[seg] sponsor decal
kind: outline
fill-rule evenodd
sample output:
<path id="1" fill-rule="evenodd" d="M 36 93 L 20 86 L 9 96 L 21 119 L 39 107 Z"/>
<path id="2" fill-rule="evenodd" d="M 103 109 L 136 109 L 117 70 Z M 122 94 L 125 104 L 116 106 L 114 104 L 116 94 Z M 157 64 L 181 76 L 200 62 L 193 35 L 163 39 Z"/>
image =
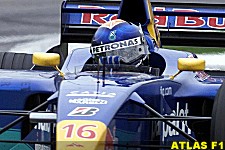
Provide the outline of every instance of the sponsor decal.
<path id="1" fill-rule="evenodd" d="M 209 75 L 203 71 L 197 71 L 195 77 L 198 81 L 204 81 L 208 79 L 209 77 L 210 79 L 210 75 Z"/>
<path id="2" fill-rule="evenodd" d="M 152 139 L 154 140 L 155 139 L 159 136 L 160 136 L 161 128 L 160 129 L 161 125 L 160 126 L 161 122 L 157 121 L 152 121 L 152 125 L 151 132 L 152 133 L 151 138 Z"/>
<path id="3" fill-rule="evenodd" d="M 35 144 L 35 150 L 51 150 L 51 146 L 43 145 L 39 144 Z"/>
<path id="4" fill-rule="evenodd" d="M 155 15 L 155 21 L 158 27 L 168 28 L 174 28 L 178 27 L 185 28 L 193 28 L 212 29 L 225 29 L 225 18 L 219 17 L 203 17 L 183 16 L 159 16 Z M 76 18 L 80 18 L 75 23 L 72 19 L 70 23 L 79 24 L 89 24 L 100 25 L 105 23 L 111 20 L 113 20 L 117 19 L 117 14 L 101 14 L 87 13 L 77 14 Z M 206 12 L 208 13 L 213 12 L 213 13 L 217 12 L 219 13 L 223 11 L 218 9 L 198 8 L 194 8 L 196 9 L 190 8 L 178 8 L 180 9 L 169 7 L 152 7 L 154 12 L 155 11 L 159 11 L 180 12 L 199 12 L 201 13 Z M 100 9 L 105 9 L 116 8 L 113 6 L 109 7 L 101 6 L 84 6 L 78 5 L 79 8 Z M 76 17 L 74 16 L 73 16 L 71 17 Z"/>
<path id="5" fill-rule="evenodd" d="M 153 139 L 160 135 L 161 132 L 162 134 L 162 141 L 165 141 L 165 138 L 175 136 L 179 136 L 179 132 L 178 132 L 172 128 L 168 125 L 167 125 L 163 122 L 161 127 L 161 122 L 159 121 L 154 121 L 152 124 L 152 137 Z M 188 116 L 189 111 L 187 102 L 184 109 L 180 108 L 180 104 L 181 103 L 177 102 L 176 110 L 171 110 L 173 111 L 169 114 L 165 114 L 165 116 L 175 116 L 184 117 Z M 187 133 L 187 134 L 191 134 L 191 130 L 189 128 L 187 124 L 187 121 L 171 121 L 172 124 L 179 128 L 183 131 Z M 162 133 L 161 131 L 162 129 Z"/>
<path id="6" fill-rule="evenodd" d="M 91 47 L 91 52 L 92 54 L 96 54 L 110 51 L 121 49 L 130 47 L 134 46 L 141 45 L 141 37 L 137 37 L 135 38 L 126 40 L 112 43 L 102 45 L 98 46 Z"/>
<path id="7" fill-rule="evenodd" d="M 95 139 L 97 135 L 97 134 L 93 128 L 97 128 L 99 126 L 91 124 L 87 124 L 75 127 L 77 126 L 74 124 L 70 124 L 65 126 L 61 129 L 66 130 L 65 138 L 73 138 L 75 133 L 76 133 L 76 136 L 83 139 Z"/>
<path id="8" fill-rule="evenodd" d="M 81 20 L 81 22 L 79 23 L 84 24 L 103 24 L 109 21 L 109 20 L 113 20 L 117 19 L 117 14 L 102 14 L 86 13 L 82 13 Z M 104 7 L 96 6 L 88 6 L 80 5 L 77 7 L 84 9 L 105 9 Z"/>
<path id="9" fill-rule="evenodd" d="M 167 27 L 168 23 L 168 17 L 166 16 L 159 16 L 155 15 L 154 18 L 155 18 L 155 22 L 157 25 L 157 27 Z M 153 9 L 156 11 L 165 11 L 166 10 L 165 7 L 157 7 Z"/>
<path id="10" fill-rule="evenodd" d="M 106 125 L 103 123 L 98 121 L 82 120 L 62 120 L 64 121 L 57 123 L 56 131 L 57 129 L 56 139 L 57 143 L 56 144 L 57 150 L 68 149 L 82 149 L 86 150 L 93 149 L 103 150 L 104 148 L 104 144 L 103 146 L 102 141 L 105 141 L 106 137 L 107 129 Z"/>
<path id="11" fill-rule="evenodd" d="M 39 123 L 33 128 L 36 129 L 43 131 L 50 132 L 50 126 L 51 128 L 50 123 Z"/>
<path id="12" fill-rule="evenodd" d="M 41 131 L 41 134 L 40 132 L 36 135 L 39 135 L 39 137 L 45 137 L 45 133 L 43 132 L 45 132 L 49 133 L 49 137 L 50 135 L 50 131 L 54 133 L 55 133 L 55 129 L 56 125 L 54 122 L 52 127 L 50 123 L 39 123 L 33 127 L 35 128 L 33 129 L 36 129 Z M 51 150 L 51 146 L 39 144 L 35 144 L 35 150 Z M 53 111 L 56 111 L 56 105 L 53 105 Z M 47 107 L 46 112 L 50 112 L 50 111 Z M 50 130 L 51 128 L 52 130 L 52 131 Z"/>
<path id="13" fill-rule="evenodd" d="M 92 116 L 96 114 L 99 110 L 99 108 L 93 107 L 76 107 L 75 109 L 68 114 L 68 116 Z"/>
<path id="14" fill-rule="evenodd" d="M 34 130 L 35 129 L 42 131 L 45 131 L 49 133 L 50 133 L 51 125 L 50 123 L 38 123 L 38 124 L 34 126 Z M 56 112 L 56 105 L 51 106 L 53 107 L 53 112 Z M 56 125 L 54 122 L 53 127 L 52 133 L 53 132 L 54 133 L 55 132 L 54 129 Z M 51 112 L 49 108 L 48 109 L 47 107 L 46 112 Z"/>
<path id="15" fill-rule="evenodd" d="M 65 147 L 84 147 L 84 146 L 78 143 L 74 143 L 76 142 L 69 144 Z"/>
<path id="16" fill-rule="evenodd" d="M 160 86 L 160 94 L 162 97 L 172 95 L 172 87 L 164 87 Z"/>
<path id="17" fill-rule="evenodd" d="M 71 99 L 70 98 L 69 103 L 78 104 L 106 104 L 109 102 L 106 100 L 91 98 L 78 98 L 76 99 Z"/>
<path id="18" fill-rule="evenodd" d="M 112 93 L 102 92 L 96 92 L 82 91 L 83 92 L 77 91 L 73 91 L 66 95 L 67 96 L 76 96 L 74 97 L 78 96 L 81 97 L 79 96 L 90 97 L 101 97 L 108 98 L 112 98 L 116 96 L 116 93 Z"/>
<path id="19" fill-rule="evenodd" d="M 179 16 L 175 17 L 177 18 L 175 21 L 175 27 L 192 27 L 196 28 L 197 27 L 201 27 L 205 24 L 205 20 L 200 17 L 184 16 Z M 173 9 L 174 12 L 199 12 L 199 11 L 192 9 Z"/>
<path id="20" fill-rule="evenodd" d="M 116 30 L 112 31 L 111 31 L 108 38 L 111 42 L 112 41 L 116 40 Z"/>
<path id="21" fill-rule="evenodd" d="M 177 104 L 176 110 L 172 110 L 172 113 L 168 115 L 169 114 L 165 114 L 165 115 L 172 116 L 177 116 L 184 117 L 188 116 L 189 111 L 187 102 L 185 105 L 185 108 L 184 109 L 180 108 L 180 104 L 178 101 Z M 170 127 L 169 125 L 166 125 L 163 121 L 162 126 L 163 133 L 162 137 L 162 141 L 164 141 L 165 138 L 173 136 L 178 136 L 179 134 L 180 133 Z M 172 121 L 170 122 L 176 126 L 176 127 L 180 128 L 180 129 L 188 134 L 191 134 L 191 130 L 188 128 L 187 121 Z"/>
<path id="22" fill-rule="evenodd" d="M 184 16 L 155 16 L 156 23 L 158 27 L 167 27 L 168 29 L 168 26 L 172 28 L 174 27 L 193 28 L 201 28 L 210 29 L 208 28 L 215 29 L 225 29 L 225 18 L 211 17 L 202 17 Z M 161 7 L 154 7 L 154 11 L 163 11 L 182 12 L 216 12 L 220 13 L 221 12 L 215 9 L 199 9 L 180 9 Z"/>

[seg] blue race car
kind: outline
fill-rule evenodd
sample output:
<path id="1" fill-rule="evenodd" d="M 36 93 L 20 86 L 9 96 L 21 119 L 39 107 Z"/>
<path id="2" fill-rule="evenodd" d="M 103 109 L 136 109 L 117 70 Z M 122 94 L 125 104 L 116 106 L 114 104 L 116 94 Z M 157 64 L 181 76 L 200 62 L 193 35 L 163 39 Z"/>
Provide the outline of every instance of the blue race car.
<path id="1" fill-rule="evenodd" d="M 204 72 L 205 66 L 205 60 L 196 58 L 195 54 L 161 48 L 160 36 L 154 22 L 150 1 L 146 0 L 132 1 L 121 0 L 119 9 L 118 18 L 135 23 L 140 23 L 145 35 L 150 35 L 154 42 L 147 41 L 150 48 L 152 43 L 158 50 L 151 50 L 149 66 L 138 66 L 130 64 L 117 64 L 116 68 L 109 69 L 113 63 L 93 63 L 93 54 L 90 50 L 90 46 L 67 51 L 63 48 L 68 41 L 78 39 L 82 41 L 74 31 L 78 26 L 73 24 L 80 13 L 115 13 L 119 8 L 107 1 L 105 6 L 101 0 L 100 4 L 104 9 L 98 9 L 94 6 L 83 6 L 81 2 L 64 1 L 62 5 L 62 29 L 62 46 L 53 48 L 47 53 L 22 54 L 10 53 L 1 53 L 2 65 L 0 80 L 1 84 L 0 91 L 2 95 L 0 109 L 0 149 L 75 149 L 95 150 L 106 149 L 171 149 L 212 148 L 209 141 L 214 140 L 219 142 L 213 146 L 222 149 L 223 143 L 219 143 L 225 137 L 224 124 L 220 122 L 224 116 L 223 103 L 224 85 L 221 85 L 225 77 L 212 76 Z M 140 14 L 129 14 L 134 7 L 139 10 Z M 94 29 L 96 25 L 88 25 L 87 29 Z M 186 144 L 178 143 L 186 140 Z M 107 17 L 114 18 L 113 14 Z M 31 58 L 34 65 L 30 64 Z M 84 35 L 89 34 L 85 31 Z M 213 108 L 214 98 L 215 103 Z"/>

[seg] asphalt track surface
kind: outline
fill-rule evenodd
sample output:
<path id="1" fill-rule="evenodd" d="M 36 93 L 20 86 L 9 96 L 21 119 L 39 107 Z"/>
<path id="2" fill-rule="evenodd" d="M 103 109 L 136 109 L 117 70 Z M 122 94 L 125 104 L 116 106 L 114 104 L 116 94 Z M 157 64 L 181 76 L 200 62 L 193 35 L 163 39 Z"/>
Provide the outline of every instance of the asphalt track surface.
<path id="1" fill-rule="evenodd" d="M 59 44 L 60 20 L 60 12 L 61 4 L 62 0 L 0 0 L 0 51 L 19 51 L 24 52 L 41 51 L 46 48 Z"/>

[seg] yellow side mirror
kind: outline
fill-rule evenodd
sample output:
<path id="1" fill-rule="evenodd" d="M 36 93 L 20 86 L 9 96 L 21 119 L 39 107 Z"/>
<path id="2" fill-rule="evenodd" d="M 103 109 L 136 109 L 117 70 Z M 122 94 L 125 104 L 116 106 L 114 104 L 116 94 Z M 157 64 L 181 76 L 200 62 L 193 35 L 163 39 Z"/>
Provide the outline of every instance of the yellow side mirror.
<path id="1" fill-rule="evenodd" d="M 34 65 L 41 66 L 49 66 L 53 67 L 59 72 L 62 77 L 64 77 L 64 73 L 58 68 L 58 66 L 60 63 L 60 55 L 56 53 L 48 53 L 40 52 L 37 52 L 33 53 L 33 55 L 32 60 Z"/>
<path id="2" fill-rule="evenodd" d="M 35 52 L 34 54 L 33 52 L 33 56 L 32 60 L 34 65 L 43 66 L 50 66 L 54 67 L 59 65 L 60 63 L 60 55 L 55 53 L 49 53 L 39 52 Z"/>
<path id="3" fill-rule="evenodd" d="M 205 60 L 196 58 L 179 58 L 178 61 L 178 69 L 181 71 L 201 71 L 205 70 Z"/>
<path id="4" fill-rule="evenodd" d="M 172 80 L 183 71 L 201 71 L 205 70 L 205 60 L 196 58 L 179 58 L 178 61 L 178 67 L 179 71 L 174 75 L 170 76 L 170 80 L 171 78 Z"/>

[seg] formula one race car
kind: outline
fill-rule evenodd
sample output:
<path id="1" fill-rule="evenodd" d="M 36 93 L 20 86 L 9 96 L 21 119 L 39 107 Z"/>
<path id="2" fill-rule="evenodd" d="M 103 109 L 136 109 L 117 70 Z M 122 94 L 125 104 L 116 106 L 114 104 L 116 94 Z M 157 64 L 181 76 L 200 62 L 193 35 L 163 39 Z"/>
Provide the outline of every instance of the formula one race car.
<path id="1" fill-rule="evenodd" d="M 205 66 L 205 61 L 197 58 L 193 53 L 160 48 L 150 53 L 150 66 L 137 67 L 133 65 L 120 64 L 115 70 L 109 70 L 107 64 L 100 65 L 89 61 L 92 57 L 89 46 L 68 51 L 65 47 L 69 43 L 76 41 L 90 43 L 90 39 L 82 37 L 92 36 L 93 29 L 99 26 L 95 21 L 88 24 L 83 24 L 78 20 L 86 15 L 85 22 L 89 21 L 87 17 L 93 18 L 92 13 L 103 14 L 104 18 L 115 19 L 115 15 L 109 15 L 119 12 L 117 17 L 135 23 L 141 23 L 153 37 L 156 43 L 160 47 L 160 38 L 154 23 L 152 8 L 149 0 L 124 0 L 120 1 L 85 1 L 85 5 L 80 1 L 64 1 L 62 5 L 62 27 L 61 38 L 62 44 L 53 48 L 47 53 L 34 53 L 33 55 L 17 53 L 1 53 L 1 61 L 0 92 L 2 96 L 0 106 L 0 149 L 8 150 L 27 149 L 55 149 L 59 150 L 66 149 L 98 150 L 105 149 L 171 149 L 210 148 L 211 144 L 215 148 L 222 148 L 223 144 L 218 142 L 225 139 L 224 123 L 222 119 L 225 113 L 223 107 L 225 102 L 223 97 L 225 88 L 223 83 L 224 77 L 220 76 L 212 76 L 204 72 Z M 81 35 L 76 31 L 85 26 L 85 30 Z M 186 144 L 174 143 L 174 141 L 186 141 Z M 206 143 L 212 140 L 219 143 Z M 30 64 L 31 57 L 34 65 Z M 100 17 L 93 17 L 102 21 Z M 219 94 L 215 95 L 220 87 Z M 139 11 L 132 12 L 134 8 Z"/>

